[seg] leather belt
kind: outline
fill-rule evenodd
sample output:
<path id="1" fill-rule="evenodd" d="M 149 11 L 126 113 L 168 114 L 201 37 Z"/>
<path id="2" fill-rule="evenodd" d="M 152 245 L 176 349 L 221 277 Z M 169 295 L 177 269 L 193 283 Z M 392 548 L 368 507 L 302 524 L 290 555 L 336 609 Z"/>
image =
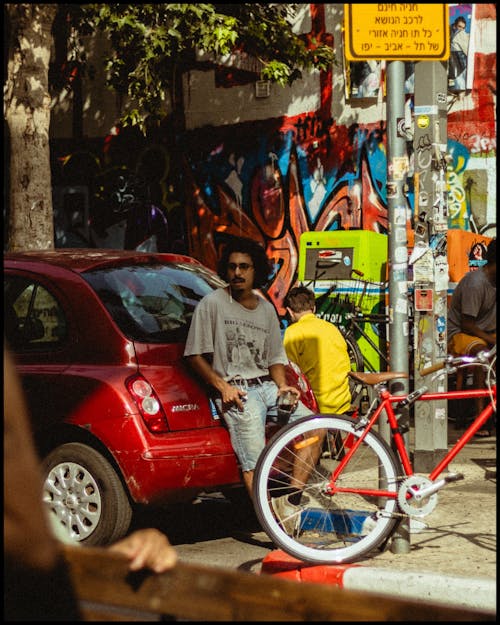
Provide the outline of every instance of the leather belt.
<path id="1" fill-rule="evenodd" d="M 257 386 L 262 384 L 268 381 L 272 381 L 272 376 L 268 375 L 261 376 L 249 379 L 239 378 L 234 380 L 230 380 L 230 383 L 245 386 Z"/>

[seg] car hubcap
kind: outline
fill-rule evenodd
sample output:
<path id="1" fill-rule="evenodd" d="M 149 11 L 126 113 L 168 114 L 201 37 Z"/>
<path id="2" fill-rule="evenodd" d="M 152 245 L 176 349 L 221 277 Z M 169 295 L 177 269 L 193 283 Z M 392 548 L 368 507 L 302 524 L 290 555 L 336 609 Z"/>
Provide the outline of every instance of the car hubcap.
<path id="1" fill-rule="evenodd" d="M 49 518 L 57 536 L 67 542 L 79 542 L 87 538 L 95 531 L 101 516 L 101 498 L 98 486 L 90 473 L 83 466 L 70 462 L 65 462 L 54 466 L 48 474 L 44 484 L 43 499 L 49 511 Z"/>

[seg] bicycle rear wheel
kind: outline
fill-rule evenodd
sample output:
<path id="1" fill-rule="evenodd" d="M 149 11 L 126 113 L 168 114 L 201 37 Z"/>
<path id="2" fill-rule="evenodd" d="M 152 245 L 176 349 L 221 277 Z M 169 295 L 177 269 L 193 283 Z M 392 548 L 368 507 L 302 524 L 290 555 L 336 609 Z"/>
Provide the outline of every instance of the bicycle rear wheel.
<path id="1" fill-rule="evenodd" d="M 278 431 L 270 440 L 260 456 L 255 470 L 253 491 L 256 514 L 264 530 L 277 546 L 292 556 L 308 562 L 329 564 L 353 562 L 382 545 L 394 531 L 399 519 L 396 496 L 383 498 L 371 491 L 383 489 L 397 495 L 400 464 L 392 450 L 376 432 L 370 431 L 335 482 L 335 486 L 350 490 L 329 495 L 328 486 L 331 475 L 347 451 L 364 432 L 355 428 L 356 421 L 350 417 L 334 415 L 318 415 L 299 420 Z M 294 462 L 310 471 L 310 476 L 302 492 L 300 502 L 290 518 L 278 520 L 273 510 L 273 498 L 300 492 L 289 485 Z M 285 531 L 284 526 L 293 525 L 292 531 Z M 309 447 L 308 458 L 304 450 Z"/>
<path id="2" fill-rule="evenodd" d="M 360 349 L 352 333 L 348 333 L 343 335 L 347 345 L 347 349 L 351 365 L 351 371 L 358 372 L 364 372 L 364 360 Z M 351 394 L 351 404 L 359 408 L 359 404 L 362 392 L 362 384 L 349 377 L 349 386 Z"/>
<path id="3" fill-rule="evenodd" d="M 358 344 L 352 333 L 348 333 L 343 336 L 347 345 L 347 349 L 351 364 L 351 370 L 354 371 L 360 372 L 364 371 L 364 359 Z"/>

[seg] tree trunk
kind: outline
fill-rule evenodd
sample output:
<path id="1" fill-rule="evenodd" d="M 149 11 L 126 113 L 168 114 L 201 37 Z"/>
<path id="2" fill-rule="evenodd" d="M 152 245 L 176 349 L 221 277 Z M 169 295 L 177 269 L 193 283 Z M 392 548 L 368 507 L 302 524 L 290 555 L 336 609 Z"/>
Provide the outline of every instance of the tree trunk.
<path id="1" fill-rule="evenodd" d="M 52 41 L 51 28 L 58 9 L 58 4 L 6 4 L 9 21 L 9 53 L 4 103 L 10 143 L 10 175 L 8 240 L 7 247 L 10 251 L 33 249 L 50 249 L 54 247 L 54 235 L 49 138 L 50 112 L 50 97 L 48 87 L 48 73 Z"/>

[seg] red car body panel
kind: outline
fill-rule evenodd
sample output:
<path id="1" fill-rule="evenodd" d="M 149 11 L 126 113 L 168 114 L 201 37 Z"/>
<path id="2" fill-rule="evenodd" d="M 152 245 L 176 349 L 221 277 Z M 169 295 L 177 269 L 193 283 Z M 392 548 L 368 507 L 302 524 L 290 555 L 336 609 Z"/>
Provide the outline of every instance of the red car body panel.
<path id="1" fill-rule="evenodd" d="M 133 501 L 139 503 L 176 501 L 195 492 L 241 483 L 241 474 L 227 431 L 209 400 L 207 387 L 189 370 L 183 357 L 184 342 L 148 343 L 130 339 L 122 332 L 96 292 L 81 274 L 89 270 L 152 263 L 179 263 L 209 271 L 194 259 L 174 254 L 150 254 L 132 251 L 60 249 L 48 252 L 4 253 L 4 282 L 15 277 L 34 281 L 53 295 L 63 311 L 66 323 L 67 338 L 45 350 L 41 343 L 35 351 L 15 351 L 14 355 L 26 394 L 38 445 L 47 451 L 52 444 L 80 440 L 110 455 Z M 168 426 L 166 433 L 152 433 L 145 424 L 137 403 L 126 387 L 127 379 L 140 373 L 150 384 L 164 410 Z M 304 387 L 304 400 L 315 410 L 317 405 L 309 388 Z M 295 372 L 288 370 L 289 379 L 295 382 Z"/>

